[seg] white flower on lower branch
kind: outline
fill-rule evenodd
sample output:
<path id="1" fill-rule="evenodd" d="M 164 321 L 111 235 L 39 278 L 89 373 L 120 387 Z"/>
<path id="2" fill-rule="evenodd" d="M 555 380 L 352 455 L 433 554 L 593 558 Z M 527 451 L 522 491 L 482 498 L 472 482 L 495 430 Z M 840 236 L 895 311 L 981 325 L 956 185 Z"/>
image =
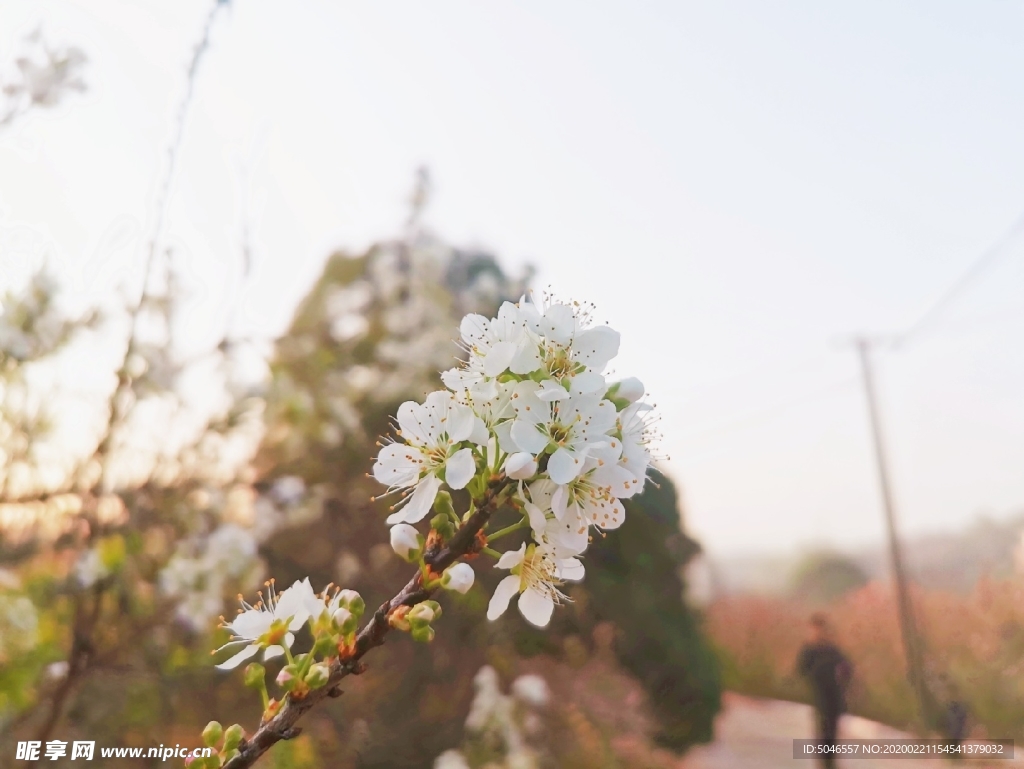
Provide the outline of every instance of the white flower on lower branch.
<path id="1" fill-rule="evenodd" d="M 294 640 L 294 633 L 311 617 L 318 616 L 326 607 L 324 601 L 314 593 L 308 578 L 297 582 L 278 594 L 272 581 L 268 583 L 268 596 L 253 606 L 240 599 L 243 609 L 233 621 L 222 625 L 232 633 L 233 639 L 214 651 L 218 651 L 241 644 L 247 645 L 227 660 L 216 666 L 220 669 L 233 669 L 243 662 L 253 657 L 263 648 L 263 659 L 271 659 L 284 653 L 284 647 L 290 648 Z"/>

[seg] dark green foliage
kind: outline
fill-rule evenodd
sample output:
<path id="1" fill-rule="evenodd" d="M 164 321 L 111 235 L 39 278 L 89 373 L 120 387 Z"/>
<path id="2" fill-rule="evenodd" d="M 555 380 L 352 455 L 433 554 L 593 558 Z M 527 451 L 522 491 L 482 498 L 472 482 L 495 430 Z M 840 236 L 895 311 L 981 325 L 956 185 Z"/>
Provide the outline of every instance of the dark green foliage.
<path id="1" fill-rule="evenodd" d="M 626 521 L 618 530 L 591 546 L 587 554 L 587 589 L 594 618 L 613 622 L 617 628 L 615 648 L 620 663 L 644 685 L 659 725 L 658 742 L 677 751 L 712 738 L 713 718 L 720 708 L 721 680 L 717 662 L 702 633 L 698 615 L 685 602 L 682 568 L 699 550 L 699 545 L 681 532 L 677 496 L 673 483 L 654 470 L 642 495 L 628 502 Z"/>

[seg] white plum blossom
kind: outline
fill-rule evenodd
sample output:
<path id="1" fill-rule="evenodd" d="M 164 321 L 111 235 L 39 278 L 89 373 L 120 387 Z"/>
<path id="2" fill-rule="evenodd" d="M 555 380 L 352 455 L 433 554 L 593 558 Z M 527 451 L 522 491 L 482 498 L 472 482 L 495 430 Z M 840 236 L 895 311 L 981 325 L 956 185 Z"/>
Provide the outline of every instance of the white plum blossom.
<path id="1" fill-rule="evenodd" d="M 442 380 L 446 386 L 455 391 L 475 388 L 496 378 L 507 370 L 515 374 L 525 375 L 540 368 L 541 362 L 537 346 L 527 331 L 527 322 L 515 305 L 506 301 L 500 308 L 497 317 L 490 320 L 478 314 L 467 315 L 460 324 L 461 343 L 470 355 L 466 367 L 450 369 L 442 374 Z"/>
<path id="2" fill-rule="evenodd" d="M 460 445 L 469 442 L 475 432 L 479 435 L 479 419 L 468 406 L 457 402 L 451 392 L 437 391 L 428 395 L 424 404 L 408 401 L 402 404 L 397 413 L 399 435 L 406 442 L 388 444 L 381 449 L 373 469 L 374 477 L 392 490 L 411 490 L 398 505 L 398 510 L 387 519 L 388 523 L 416 523 L 427 515 L 443 483 L 456 490 L 464 488 L 476 473 L 476 465 L 472 448 Z"/>
<path id="3" fill-rule="evenodd" d="M 518 550 L 504 553 L 495 567 L 512 570 L 512 574 L 499 583 L 489 604 L 487 615 L 489 620 L 495 620 L 505 612 L 512 597 L 519 595 L 518 607 L 523 617 L 538 627 L 545 627 L 549 624 L 555 605 L 569 599 L 558 589 L 565 579 L 577 580 L 583 577 L 583 566 L 575 557 L 561 558 L 548 546 L 523 543 Z"/>
<path id="4" fill-rule="evenodd" d="M 584 462 L 591 450 L 609 447 L 614 450 L 620 448 L 617 440 L 607 436 L 616 423 L 615 405 L 596 394 L 575 395 L 562 400 L 546 401 L 538 396 L 539 387 L 535 382 L 527 381 L 516 386 L 513 401 L 516 416 L 510 431 L 511 440 L 526 453 L 537 454 L 551 448 L 553 452 L 548 462 L 547 473 L 557 483 L 566 483 L 577 477 L 584 468 Z"/>
<path id="5" fill-rule="evenodd" d="M 294 633 L 309 619 L 320 615 L 326 608 L 324 600 L 315 594 L 307 577 L 304 581 L 297 581 L 284 591 L 277 593 L 273 582 L 268 582 L 268 596 L 254 606 L 240 599 L 243 609 L 232 622 L 222 625 L 232 633 L 232 639 L 215 651 L 245 643 L 244 648 L 225 661 L 216 666 L 220 669 L 232 669 L 264 650 L 264 659 L 271 659 L 284 653 L 284 647 L 290 647 L 294 640 Z M 280 623 L 280 637 L 274 637 L 272 630 L 276 623 Z"/>
<path id="6" fill-rule="evenodd" d="M 608 383 L 606 369 L 619 350 L 620 336 L 612 327 L 592 323 L 592 305 L 559 302 L 547 295 L 524 297 L 517 303 L 504 302 L 495 318 L 467 314 L 460 326 L 460 344 L 467 355 L 461 366 L 442 373 L 442 380 L 452 393 L 431 393 L 424 404 L 405 403 L 398 412 L 399 442 L 384 446 L 374 466 L 374 477 L 403 496 L 388 524 L 415 523 L 425 518 L 443 484 L 454 490 L 466 488 L 476 475 L 475 493 L 501 479 L 518 485 L 511 490 L 512 504 L 523 517 L 510 530 L 530 526 L 530 542 L 499 557 L 499 567 L 513 570 L 494 593 L 487 616 L 501 616 L 512 597 L 518 594 L 520 611 L 532 624 L 547 625 L 554 605 L 565 599 L 558 586 L 564 581 L 583 577 L 583 564 L 575 557 L 587 550 L 593 529 L 611 530 L 623 525 L 626 510 L 622 501 L 642 491 L 653 457 L 651 445 L 658 437 L 653 428 L 652 406 L 644 402 L 645 386 L 635 376 Z M 396 552 L 407 554 L 414 549 L 411 532 L 393 532 Z"/>

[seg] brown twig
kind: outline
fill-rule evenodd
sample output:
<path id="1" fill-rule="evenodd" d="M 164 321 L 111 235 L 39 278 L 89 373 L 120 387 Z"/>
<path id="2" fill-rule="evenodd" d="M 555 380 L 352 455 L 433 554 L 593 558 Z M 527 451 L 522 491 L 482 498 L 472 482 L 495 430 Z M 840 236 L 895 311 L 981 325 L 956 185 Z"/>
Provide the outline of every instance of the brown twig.
<path id="1" fill-rule="evenodd" d="M 370 650 L 383 644 L 390 629 L 389 616 L 401 606 L 413 606 L 429 599 L 438 588 L 424 588 L 421 575 L 418 571 L 396 595 L 377 609 L 370 620 L 357 635 L 354 654 L 344 659 L 335 659 L 330 666 L 330 676 L 326 685 L 311 692 L 301 699 L 287 698 L 279 711 L 269 720 L 262 724 L 254 735 L 240 745 L 238 755 L 225 764 L 224 769 L 244 769 L 251 766 L 277 742 L 294 738 L 300 733 L 297 723 L 302 716 L 326 698 L 339 696 L 335 693 L 340 682 L 349 675 L 362 673 L 366 667 L 360 660 Z M 481 541 L 478 536 L 492 515 L 505 501 L 500 484 L 489 488 L 481 505 L 459 529 L 449 542 L 430 549 L 423 557 L 433 572 L 440 573 L 463 557 L 479 550 Z"/>

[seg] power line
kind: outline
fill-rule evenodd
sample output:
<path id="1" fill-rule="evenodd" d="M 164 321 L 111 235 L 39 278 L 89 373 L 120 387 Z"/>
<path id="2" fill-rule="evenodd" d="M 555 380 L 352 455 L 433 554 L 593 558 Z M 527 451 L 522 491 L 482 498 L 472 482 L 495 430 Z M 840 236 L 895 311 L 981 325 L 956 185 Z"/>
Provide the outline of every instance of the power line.
<path id="1" fill-rule="evenodd" d="M 973 282 L 1002 256 L 1006 247 L 1024 232 L 1024 213 L 1023 211 L 1006 232 L 984 251 L 979 256 L 955 283 L 910 326 L 893 340 L 893 344 L 897 346 L 903 345 L 916 336 L 931 323 Z"/>

